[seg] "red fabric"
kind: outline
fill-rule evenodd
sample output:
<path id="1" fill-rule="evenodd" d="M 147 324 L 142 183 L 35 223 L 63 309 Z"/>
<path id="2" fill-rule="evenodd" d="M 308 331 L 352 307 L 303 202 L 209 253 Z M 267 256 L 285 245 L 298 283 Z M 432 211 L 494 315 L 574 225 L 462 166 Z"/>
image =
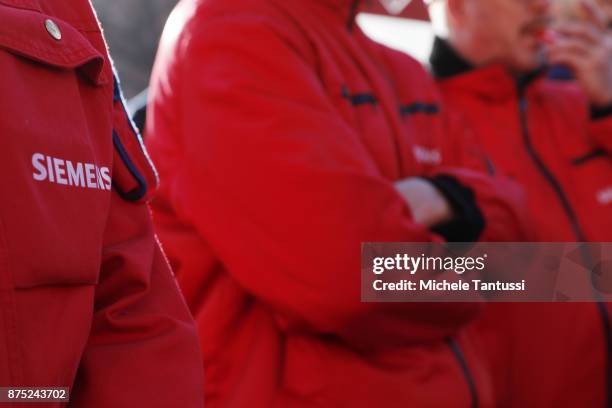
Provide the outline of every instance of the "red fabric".
<path id="1" fill-rule="evenodd" d="M 495 304 L 488 307 L 476 330 L 485 333 L 491 359 L 497 373 L 496 392 L 499 397 L 498 407 L 580 406 L 603 407 L 605 399 L 605 365 L 608 359 L 602 321 L 595 304 Z M 587 102 L 575 84 L 556 82 L 541 78 L 527 86 L 525 93 L 528 129 L 534 150 L 562 188 L 584 234 L 584 239 L 591 241 L 612 241 L 612 199 L 606 199 L 606 191 L 612 192 L 612 161 L 609 154 L 612 136 L 612 118 L 590 121 Z M 438 82 L 450 109 L 461 113 L 474 132 L 474 137 L 492 159 L 498 171 L 517 180 L 525 186 L 538 240 L 546 242 L 573 241 L 581 239 L 575 232 L 558 196 L 529 155 L 519 117 L 519 93 L 512 77 L 502 66 L 494 65 L 460 74 Z"/>
<path id="2" fill-rule="evenodd" d="M 0 386 L 43 387 L 59 386 L 72 388 L 70 407 L 201 407 L 201 368 L 197 361 L 200 357 L 195 327 L 154 235 L 147 205 L 121 200 L 111 187 L 111 174 L 115 161 L 112 134 L 114 128 L 125 130 L 125 118 L 113 120 L 113 77 L 103 38 L 88 1 L 32 0 L 11 0 L 0 3 L 0 87 L 1 135 L 2 139 L 0 184 L 3 196 L 0 205 Z M 54 39 L 44 27 L 47 19 L 52 19 L 62 32 L 61 40 Z M 129 153 L 140 164 L 142 152 L 132 148 Z M 45 407 L 59 407 L 67 404 L 49 403 Z"/>
<path id="3" fill-rule="evenodd" d="M 200 330 L 204 360 L 206 401 L 209 407 L 340 407 L 471 406 L 468 385 L 445 339 L 452 336 L 459 342 L 476 382 L 480 407 L 490 406 L 490 380 L 472 343 L 461 330 L 478 312 L 477 304 L 366 304 L 360 302 L 360 243 L 366 241 L 438 241 L 442 240 L 415 223 L 402 197 L 394 190 L 393 181 L 416 175 L 451 174 L 474 189 L 489 226 L 485 233 L 496 239 L 521 239 L 521 214 L 516 205 L 520 195 L 514 185 L 467 170 L 459 171 L 454 167 L 467 164 L 482 169 L 484 160 L 476 151 L 458 147 L 446 133 L 453 126 L 440 115 L 422 110 L 400 116 L 400 107 L 438 103 L 433 83 L 415 60 L 371 42 L 354 24 L 349 0 L 182 1 L 170 19 L 154 70 L 146 135 L 148 147 L 161 175 L 160 197 L 154 200 L 154 220 Z"/>

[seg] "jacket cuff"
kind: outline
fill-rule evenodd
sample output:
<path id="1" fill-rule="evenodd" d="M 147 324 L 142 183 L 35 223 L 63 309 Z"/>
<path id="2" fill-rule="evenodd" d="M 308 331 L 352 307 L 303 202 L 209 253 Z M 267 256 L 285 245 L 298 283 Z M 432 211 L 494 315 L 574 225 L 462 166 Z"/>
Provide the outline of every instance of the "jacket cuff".
<path id="1" fill-rule="evenodd" d="M 449 203 L 454 212 L 455 216 L 453 220 L 432 228 L 432 231 L 442 236 L 449 242 L 473 242 L 478 240 L 485 227 L 485 220 L 481 211 L 477 204 L 474 192 L 469 188 L 461 184 L 458 180 L 451 176 L 447 175 L 439 175 L 428 179 L 446 199 Z"/>
<path id="2" fill-rule="evenodd" d="M 603 107 L 599 107 L 591 105 L 590 108 L 590 118 L 594 121 L 608 117 L 608 116 L 612 115 L 612 104 Z"/>

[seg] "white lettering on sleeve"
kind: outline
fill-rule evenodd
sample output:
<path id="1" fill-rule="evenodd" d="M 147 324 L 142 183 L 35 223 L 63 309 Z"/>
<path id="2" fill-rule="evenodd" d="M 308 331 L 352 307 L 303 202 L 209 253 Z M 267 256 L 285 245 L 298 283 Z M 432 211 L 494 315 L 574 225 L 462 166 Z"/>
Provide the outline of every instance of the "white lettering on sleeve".
<path id="1" fill-rule="evenodd" d="M 76 169 L 71 161 L 67 161 L 68 176 L 68 180 L 69 184 L 79 187 L 85 187 L 84 175 L 83 168 L 83 164 L 79 162 L 76 163 Z"/>
<path id="2" fill-rule="evenodd" d="M 77 187 L 110 191 L 112 187 L 112 180 L 109 167 L 98 167 L 95 163 L 78 162 L 57 158 L 38 153 L 34 153 L 31 159 L 33 170 L 32 175 L 34 180 L 41 181 L 47 180 L 52 183 L 56 183 L 62 185 L 68 185 Z"/>
<path id="3" fill-rule="evenodd" d="M 87 183 L 87 187 L 90 188 L 96 189 L 97 187 L 96 183 L 95 182 L 96 180 L 95 167 L 94 165 L 89 163 L 85 163 L 85 171 Z"/>
<path id="4" fill-rule="evenodd" d="M 111 189 L 111 182 L 110 171 L 108 167 L 102 167 L 101 170 L 102 177 L 105 183 L 105 186 L 106 190 L 110 191 Z"/>
<path id="5" fill-rule="evenodd" d="M 48 175 L 49 179 L 51 182 L 55 182 L 53 169 L 52 162 L 52 157 L 48 156 L 47 157 L 47 163 Z"/>
<path id="6" fill-rule="evenodd" d="M 58 184 L 67 185 L 68 181 L 65 176 L 66 172 L 64 168 L 65 164 L 65 161 L 61 159 L 55 158 L 53 160 L 54 164 L 54 168 L 56 176 L 56 179 Z"/>
<path id="7" fill-rule="evenodd" d="M 44 181 L 47 177 L 47 172 L 44 165 L 45 158 L 44 154 L 36 153 L 32 157 L 32 164 L 34 168 L 33 178 L 38 181 Z"/>

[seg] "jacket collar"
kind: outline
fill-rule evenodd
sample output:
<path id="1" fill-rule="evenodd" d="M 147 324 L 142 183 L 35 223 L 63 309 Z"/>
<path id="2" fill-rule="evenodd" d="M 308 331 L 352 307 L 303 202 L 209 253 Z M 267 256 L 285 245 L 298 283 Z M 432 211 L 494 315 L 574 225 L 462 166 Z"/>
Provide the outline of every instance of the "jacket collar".
<path id="1" fill-rule="evenodd" d="M 441 80 L 465 73 L 473 70 L 475 67 L 460 55 L 456 51 L 447 41 L 439 37 L 435 37 L 432 50 L 429 59 L 431 71 L 435 78 Z"/>
<path id="2" fill-rule="evenodd" d="M 544 77 L 545 69 L 536 70 L 520 78 L 515 78 L 509 70 L 501 64 L 497 63 L 479 67 L 474 66 L 464 58 L 446 41 L 436 36 L 429 61 L 432 74 L 443 86 L 452 86 L 468 92 L 478 94 L 489 99 L 505 99 L 511 97 L 516 97 L 520 94 L 526 92 L 531 88 L 535 88 Z"/>

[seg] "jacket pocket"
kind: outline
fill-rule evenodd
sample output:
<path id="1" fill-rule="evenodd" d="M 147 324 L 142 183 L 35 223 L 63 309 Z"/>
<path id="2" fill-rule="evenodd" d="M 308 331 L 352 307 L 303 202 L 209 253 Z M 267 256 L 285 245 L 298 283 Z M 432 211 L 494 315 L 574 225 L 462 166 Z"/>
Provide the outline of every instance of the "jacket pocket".
<path id="1" fill-rule="evenodd" d="M 6 254 L 11 265 L 14 287 L 19 288 L 54 285 L 84 285 L 97 283 L 100 266 L 102 240 L 110 199 L 112 156 L 111 119 L 112 77 L 108 61 L 89 39 L 69 23 L 39 11 L 24 8 L 19 4 L 8 5 L 0 0 L 0 68 L 4 74 L 0 78 L 0 87 L 3 91 L 0 100 L 0 132 L 3 136 L 0 147 L 0 185 L 3 195 L 0 211 L 4 219 L 7 238 Z"/>
<path id="2" fill-rule="evenodd" d="M 110 79 L 108 71 L 105 67 L 105 60 L 102 54 L 73 26 L 61 20 L 37 11 L 4 5 L 4 1 L 0 0 L 0 48 L 28 60 L 33 63 L 38 63 L 57 70 L 76 70 L 94 84 L 99 85 L 108 83 Z"/>

